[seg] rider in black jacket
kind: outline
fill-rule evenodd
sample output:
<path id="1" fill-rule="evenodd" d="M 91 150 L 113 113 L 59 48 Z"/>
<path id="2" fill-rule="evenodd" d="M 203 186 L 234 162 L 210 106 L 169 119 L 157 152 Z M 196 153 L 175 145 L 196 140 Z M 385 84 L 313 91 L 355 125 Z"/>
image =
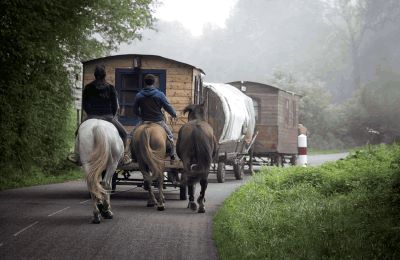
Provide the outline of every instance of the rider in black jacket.
<path id="1" fill-rule="evenodd" d="M 125 147 L 127 148 L 127 133 L 123 125 L 119 122 L 117 118 L 118 102 L 117 93 L 113 85 L 109 84 L 105 79 L 106 73 L 104 66 L 99 65 L 96 66 L 94 74 L 95 80 L 86 85 L 83 91 L 82 106 L 87 116 L 85 120 L 91 119 L 93 118 L 105 120 L 112 123 L 117 129 L 123 141 Z M 75 146 L 75 152 L 67 157 L 67 158 L 75 163 L 79 163 L 79 156 L 78 151 Z M 121 163 L 124 164 L 128 164 L 130 160 L 127 150 L 125 149 L 125 155 Z"/>

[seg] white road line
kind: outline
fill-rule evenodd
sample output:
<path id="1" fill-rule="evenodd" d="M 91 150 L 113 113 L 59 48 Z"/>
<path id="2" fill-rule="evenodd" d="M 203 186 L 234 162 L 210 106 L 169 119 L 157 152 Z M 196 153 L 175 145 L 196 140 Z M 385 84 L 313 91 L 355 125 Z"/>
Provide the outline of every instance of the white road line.
<path id="1" fill-rule="evenodd" d="M 59 213 L 71 207 L 67 207 L 65 208 L 64 208 L 55 212 L 48 215 L 48 217 L 50 217 Z"/>
<path id="2" fill-rule="evenodd" d="M 79 204 L 83 204 L 91 200 L 84 200 L 86 201 L 79 202 Z"/>
<path id="3" fill-rule="evenodd" d="M 24 228 L 13 235 L 13 236 L 17 236 L 21 233 L 25 231 L 35 225 L 39 223 L 39 221 L 37 221 L 32 224 Z"/>

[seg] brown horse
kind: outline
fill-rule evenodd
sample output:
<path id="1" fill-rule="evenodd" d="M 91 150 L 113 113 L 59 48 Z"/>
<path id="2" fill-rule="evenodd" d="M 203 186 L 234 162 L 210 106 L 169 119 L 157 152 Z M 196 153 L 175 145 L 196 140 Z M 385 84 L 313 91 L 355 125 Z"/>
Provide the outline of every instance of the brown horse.
<path id="1" fill-rule="evenodd" d="M 147 205 L 148 207 L 152 207 L 157 203 L 157 209 L 161 211 L 165 209 L 164 203 L 165 199 L 163 193 L 164 170 L 165 166 L 164 162 L 166 155 L 166 144 L 167 136 L 165 131 L 159 124 L 150 122 L 145 122 L 136 128 L 133 134 L 131 149 L 132 154 L 135 154 L 141 172 L 142 172 L 145 184 L 145 188 L 149 190 L 149 199 Z M 159 192 L 157 201 L 152 189 L 152 182 L 157 180 Z"/>
<path id="2" fill-rule="evenodd" d="M 198 213 L 205 213 L 204 200 L 205 202 L 205 193 L 208 183 L 208 177 L 210 166 L 215 155 L 216 154 L 217 142 L 210 125 L 204 120 L 204 103 L 200 105 L 190 105 L 185 108 L 183 112 L 188 114 L 188 123 L 184 124 L 179 131 L 177 143 L 177 154 L 182 161 L 183 165 L 183 184 L 188 184 L 189 202 L 188 207 L 195 211 L 198 207 L 194 201 L 194 194 L 195 184 L 200 181 L 201 189 L 197 202 L 199 205 Z"/>

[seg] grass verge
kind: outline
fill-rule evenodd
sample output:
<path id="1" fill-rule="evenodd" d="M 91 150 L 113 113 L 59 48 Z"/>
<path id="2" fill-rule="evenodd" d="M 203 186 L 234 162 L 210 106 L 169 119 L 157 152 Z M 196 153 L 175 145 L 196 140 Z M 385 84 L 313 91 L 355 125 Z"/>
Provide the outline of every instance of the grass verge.
<path id="1" fill-rule="evenodd" d="M 221 259 L 400 259 L 400 146 L 379 146 L 351 153 L 347 159 L 317 167 L 304 168 L 300 167 L 266 169 L 256 175 L 227 200 L 214 218 L 214 236 Z"/>
<path id="2" fill-rule="evenodd" d="M 38 169 L 33 168 L 32 170 L 28 171 L 29 173 L 22 174 L 18 172 L 14 172 L 14 173 L 10 171 L 8 175 L 4 176 L 0 179 L 0 191 L 8 189 L 24 187 L 47 184 L 58 183 L 73 180 L 83 179 L 84 176 L 80 168 L 76 167 L 67 167 L 61 170 L 57 173 L 48 174 L 44 173 Z"/>

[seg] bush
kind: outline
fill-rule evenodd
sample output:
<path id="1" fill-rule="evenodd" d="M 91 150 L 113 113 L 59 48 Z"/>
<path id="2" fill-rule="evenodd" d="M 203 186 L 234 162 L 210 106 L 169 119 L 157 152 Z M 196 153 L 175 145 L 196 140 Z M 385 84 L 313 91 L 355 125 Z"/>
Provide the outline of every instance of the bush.
<path id="1" fill-rule="evenodd" d="M 214 219 L 214 235 L 221 259 L 316 259 L 332 258 L 341 259 L 345 258 L 356 259 L 394 259 L 400 256 L 400 235 L 398 231 L 400 212 L 399 204 L 400 198 L 400 146 L 379 146 L 352 153 L 347 159 L 317 167 L 304 168 L 300 167 L 265 169 L 257 175 L 227 200 Z"/>

